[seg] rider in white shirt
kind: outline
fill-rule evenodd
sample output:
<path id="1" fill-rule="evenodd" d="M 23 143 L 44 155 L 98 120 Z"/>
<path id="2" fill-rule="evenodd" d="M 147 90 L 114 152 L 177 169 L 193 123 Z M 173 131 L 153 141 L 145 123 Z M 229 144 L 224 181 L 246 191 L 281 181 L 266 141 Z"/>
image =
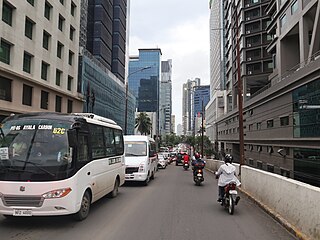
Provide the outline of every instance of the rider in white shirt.
<path id="1" fill-rule="evenodd" d="M 216 173 L 217 178 L 219 178 L 218 183 L 219 191 L 219 195 L 218 202 L 221 202 L 223 198 L 224 194 L 224 187 L 231 182 L 235 182 L 237 186 L 240 186 L 241 184 L 237 177 L 236 176 L 236 169 L 234 165 L 232 165 L 232 162 L 233 158 L 230 154 L 226 154 L 225 159 L 225 164 L 221 165 Z"/>

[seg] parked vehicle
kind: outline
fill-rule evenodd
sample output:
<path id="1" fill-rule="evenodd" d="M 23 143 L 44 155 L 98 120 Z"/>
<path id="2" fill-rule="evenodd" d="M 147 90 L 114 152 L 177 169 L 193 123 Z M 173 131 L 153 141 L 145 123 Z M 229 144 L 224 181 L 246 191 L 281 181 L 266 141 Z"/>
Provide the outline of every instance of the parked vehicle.
<path id="1" fill-rule="evenodd" d="M 125 163 L 126 167 L 125 174 L 125 181 L 135 181 L 142 182 L 146 185 L 148 185 L 149 181 L 154 178 L 155 172 L 157 171 L 158 163 L 158 158 L 156 152 L 156 145 L 155 140 L 147 136 L 139 135 L 131 135 L 129 136 L 124 136 L 125 150 Z"/>
<path id="2" fill-rule="evenodd" d="M 235 205 L 237 205 L 240 199 L 240 198 L 238 195 L 236 188 L 236 182 L 231 182 L 224 187 L 224 192 L 225 190 L 224 196 L 222 200 L 221 205 L 224 206 L 225 209 L 228 210 L 228 211 L 231 216 L 234 212 Z"/>

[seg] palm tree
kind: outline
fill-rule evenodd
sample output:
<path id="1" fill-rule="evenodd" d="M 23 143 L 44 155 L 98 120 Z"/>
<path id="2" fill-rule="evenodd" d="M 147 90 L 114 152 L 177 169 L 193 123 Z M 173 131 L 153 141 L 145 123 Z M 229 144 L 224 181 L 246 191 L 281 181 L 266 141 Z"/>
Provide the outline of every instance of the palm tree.
<path id="1" fill-rule="evenodd" d="M 152 125 L 151 120 L 149 116 L 144 112 L 140 112 L 136 119 L 135 120 L 135 128 L 137 128 L 139 132 L 143 135 L 149 135 L 151 131 L 150 132 Z"/>

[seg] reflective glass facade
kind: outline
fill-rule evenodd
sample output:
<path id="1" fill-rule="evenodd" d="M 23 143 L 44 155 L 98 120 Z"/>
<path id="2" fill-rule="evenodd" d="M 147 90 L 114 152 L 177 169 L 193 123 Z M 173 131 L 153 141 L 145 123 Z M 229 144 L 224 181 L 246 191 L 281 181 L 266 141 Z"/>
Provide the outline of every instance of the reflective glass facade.
<path id="1" fill-rule="evenodd" d="M 159 95 L 160 75 L 161 53 L 161 49 L 139 49 L 139 57 L 131 57 L 129 63 L 129 70 L 128 81 L 129 89 L 137 99 L 136 104 L 136 108 L 138 112 L 158 112 L 159 106 Z"/>
<path id="2" fill-rule="evenodd" d="M 297 138 L 316 137 L 320 137 L 320 79 L 309 83 L 308 83 L 301 87 L 295 90 L 292 95 L 293 97 L 293 107 L 294 129 L 294 137 Z"/>
<path id="3" fill-rule="evenodd" d="M 83 56 L 80 60 L 81 63 L 80 68 L 81 74 L 78 75 L 82 77 L 82 87 L 81 91 L 85 98 L 84 107 L 83 112 L 91 112 L 99 115 L 113 120 L 116 122 L 124 129 L 125 119 L 124 121 L 125 111 L 125 88 L 122 82 L 118 79 L 111 73 L 106 73 L 97 65 L 87 57 Z M 128 114 L 129 119 L 127 124 L 128 134 L 133 134 L 134 126 L 134 114 L 135 98 L 129 93 L 128 104 Z"/>
<path id="4" fill-rule="evenodd" d="M 204 109 L 210 99 L 210 86 L 198 86 L 194 88 L 194 113 L 193 117 L 195 117 L 200 113 L 202 112 L 202 98 L 203 100 L 203 107 Z"/>

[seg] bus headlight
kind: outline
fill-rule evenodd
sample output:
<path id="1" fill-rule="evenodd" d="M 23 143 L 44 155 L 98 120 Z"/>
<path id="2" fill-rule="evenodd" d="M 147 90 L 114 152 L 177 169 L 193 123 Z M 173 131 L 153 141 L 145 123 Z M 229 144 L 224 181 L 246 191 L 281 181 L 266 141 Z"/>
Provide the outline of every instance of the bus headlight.
<path id="1" fill-rule="evenodd" d="M 139 166 L 139 168 L 138 172 L 144 172 L 145 170 L 144 162 L 143 164 L 142 162 Z"/>
<path id="2" fill-rule="evenodd" d="M 72 190 L 71 188 L 63 188 L 65 189 L 61 189 L 53 190 L 49 192 L 43 194 L 42 197 L 46 199 L 61 198 L 69 194 Z"/>

